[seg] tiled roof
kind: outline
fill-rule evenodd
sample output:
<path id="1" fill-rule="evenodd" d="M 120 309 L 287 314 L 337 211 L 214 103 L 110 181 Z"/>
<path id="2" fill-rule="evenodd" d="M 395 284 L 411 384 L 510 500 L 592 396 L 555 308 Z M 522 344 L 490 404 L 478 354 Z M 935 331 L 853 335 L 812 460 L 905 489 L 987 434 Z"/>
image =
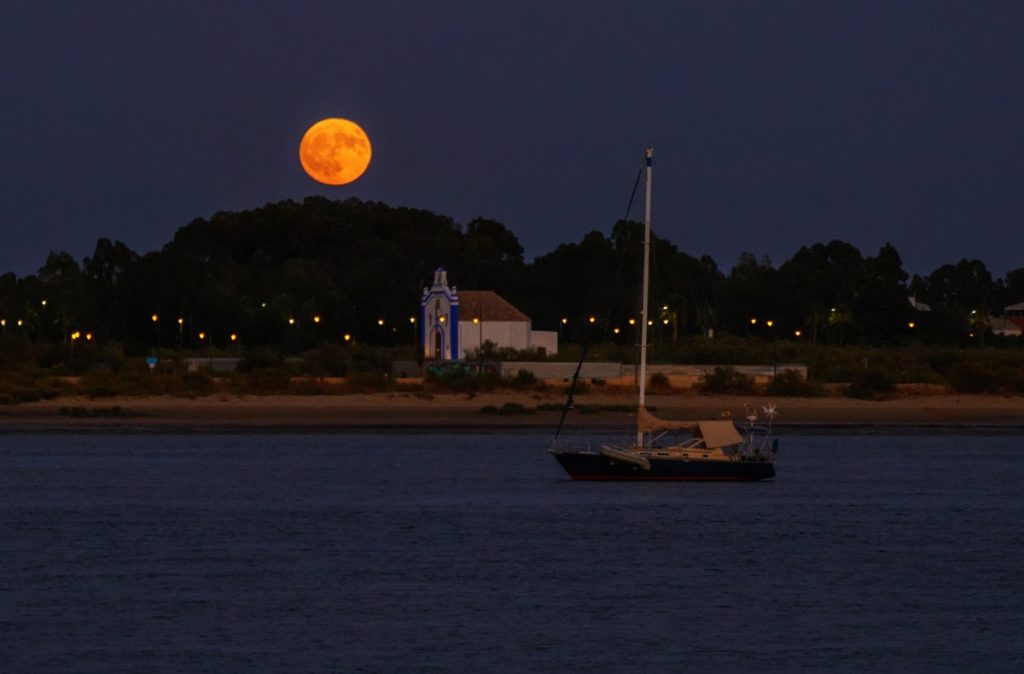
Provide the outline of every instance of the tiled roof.
<path id="1" fill-rule="evenodd" d="M 462 290 L 458 291 L 460 321 L 469 321 L 478 317 L 483 321 L 510 322 L 530 322 L 529 317 L 524 314 L 508 302 L 492 291 L 483 291 Z"/>

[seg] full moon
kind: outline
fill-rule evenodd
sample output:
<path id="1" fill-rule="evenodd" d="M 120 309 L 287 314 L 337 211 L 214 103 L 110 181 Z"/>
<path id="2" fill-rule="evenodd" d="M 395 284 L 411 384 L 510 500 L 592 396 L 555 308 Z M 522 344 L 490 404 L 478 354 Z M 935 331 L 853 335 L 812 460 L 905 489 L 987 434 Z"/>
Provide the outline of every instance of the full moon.
<path id="1" fill-rule="evenodd" d="M 315 123 L 306 131 L 299 145 L 299 158 L 304 169 L 310 177 L 319 182 L 330 185 L 342 185 L 355 181 L 364 173 L 370 162 L 372 153 L 370 141 L 367 135 L 360 126 L 348 120 L 339 118 L 328 118 Z"/>

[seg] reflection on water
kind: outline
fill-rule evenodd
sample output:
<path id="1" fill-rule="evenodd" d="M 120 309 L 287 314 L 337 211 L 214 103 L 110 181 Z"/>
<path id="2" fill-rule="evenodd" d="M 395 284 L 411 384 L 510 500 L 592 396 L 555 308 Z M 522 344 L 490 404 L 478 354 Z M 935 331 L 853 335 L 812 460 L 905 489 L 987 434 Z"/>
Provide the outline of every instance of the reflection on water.
<path id="1" fill-rule="evenodd" d="M 784 439 L 775 482 L 746 484 L 572 484 L 545 450 L 550 436 L 524 433 L 416 435 L 0 436 L 1 554 L 0 670 L 7 672 L 354 671 L 513 670 L 654 671 L 725 669 L 790 671 L 797 668 L 862 670 L 1016 670 L 1024 657 L 1024 586 L 1022 582 L 1024 443 L 1019 437 L 863 436 L 800 436 Z"/>

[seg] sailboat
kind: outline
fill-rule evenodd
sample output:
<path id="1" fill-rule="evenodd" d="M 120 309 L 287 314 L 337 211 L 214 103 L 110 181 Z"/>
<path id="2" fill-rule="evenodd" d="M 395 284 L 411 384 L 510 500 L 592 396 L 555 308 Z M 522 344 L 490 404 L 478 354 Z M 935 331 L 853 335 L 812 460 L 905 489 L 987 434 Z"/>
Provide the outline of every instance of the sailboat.
<path id="1" fill-rule="evenodd" d="M 748 423 L 742 434 L 730 418 L 698 421 L 679 421 L 660 419 L 647 410 L 645 403 L 647 358 L 647 327 L 651 233 L 651 207 L 653 160 L 653 147 L 645 149 L 645 204 L 638 384 L 635 438 L 621 445 L 607 444 L 596 447 L 558 444 L 558 432 L 549 450 L 573 480 L 669 480 L 752 481 L 774 478 L 774 462 L 778 441 L 771 438 L 771 422 L 776 412 L 772 404 L 762 408 L 769 424 L 766 429 L 757 425 L 757 411 L 747 415 Z M 566 411 L 572 406 L 571 386 Z M 679 440 L 678 432 L 685 432 L 687 436 Z"/>

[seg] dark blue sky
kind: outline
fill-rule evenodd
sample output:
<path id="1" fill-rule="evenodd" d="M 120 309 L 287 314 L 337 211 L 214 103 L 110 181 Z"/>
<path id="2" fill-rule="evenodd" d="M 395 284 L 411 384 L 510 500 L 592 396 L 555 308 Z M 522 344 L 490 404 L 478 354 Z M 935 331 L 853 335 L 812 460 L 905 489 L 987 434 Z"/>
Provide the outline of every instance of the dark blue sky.
<path id="1" fill-rule="evenodd" d="M 1024 3 L 1014 2 L 482 2 L 6 2 L 0 4 L 0 271 L 34 272 L 53 248 L 89 256 L 98 237 L 120 239 L 139 252 L 157 249 L 190 219 L 313 195 L 370 199 L 448 214 L 463 224 L 478 215 L 500 220 L 517 234 L 530 259 L 597 228 L 606 232 L 623 213 L 645 142 L 656 147 L 655 230 L 691 254 L 710 254 L 727 270 L 744 250 L 782 262 L 802 245 L 842 238 L 872 255 L 886 241 L 896 245 L 909 271 L 924 273 L 964 257 L 983 259 L 997 277 L 1024 264 Z M 361 124 L 374 142 L 374 160 L 364 178 L 346 187 L 325 187 L 306 178 L 297 159 L 297 144 L 310 123 L 327 116 L 347 117 Z"/>

